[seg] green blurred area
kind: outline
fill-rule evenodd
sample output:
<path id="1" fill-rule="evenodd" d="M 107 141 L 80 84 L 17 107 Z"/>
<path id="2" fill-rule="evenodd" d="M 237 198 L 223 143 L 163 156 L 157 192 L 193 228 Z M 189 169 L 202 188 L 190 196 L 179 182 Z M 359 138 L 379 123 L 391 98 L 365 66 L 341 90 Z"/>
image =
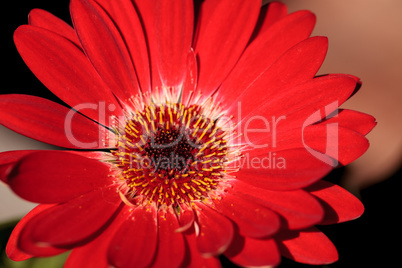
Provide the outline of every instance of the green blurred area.
<path id="1" fill-rule="evenodd" d="M 8 258 L 5 252 L 6 245 L 9 237 L 16 224 L 18 223 L 18 219 L 13 221 L 6 222 L 0 224 L 0 268 L 62 268 L 65 261 L 67 257 L 69 252 L 59 255 L 53 257 L 43 258 L 32 258 L 24 261 L 18 262 L 13 261 Z"/>

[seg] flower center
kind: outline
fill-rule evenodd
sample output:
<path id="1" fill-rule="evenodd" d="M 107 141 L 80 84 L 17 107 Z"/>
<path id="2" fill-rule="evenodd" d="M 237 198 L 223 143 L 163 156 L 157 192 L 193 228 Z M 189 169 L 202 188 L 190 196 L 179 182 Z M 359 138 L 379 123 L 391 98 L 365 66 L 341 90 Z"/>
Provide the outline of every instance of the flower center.
<path id="1" fill-rule="evenodd" d="M 203 200 L 211 197 L 211 193 L 218 189 L 220 182 L 224 181 L 225 164 L 228 160 L 227 156 L 228 152 L 227 133 L 218 126 L 217 120 L 213 120 L 202 114 L 202 108 L 197 105 L 187 107 L 180 103 L 169 103 L 160 105 L 146 105 L 142 111 L 134 113 L 130 119 L 126 121 L 125 126 L 118 136 L 117 149 L 111 153 L 116 157 L 117 165 L 120 169 L 124 183 L 122 191 L 128 201 L 135 205 L 146 205 L 155 203 L 159 207 L 164 205 L 177 207 L 183 204 L 189 204 L 195 200 Z"/>

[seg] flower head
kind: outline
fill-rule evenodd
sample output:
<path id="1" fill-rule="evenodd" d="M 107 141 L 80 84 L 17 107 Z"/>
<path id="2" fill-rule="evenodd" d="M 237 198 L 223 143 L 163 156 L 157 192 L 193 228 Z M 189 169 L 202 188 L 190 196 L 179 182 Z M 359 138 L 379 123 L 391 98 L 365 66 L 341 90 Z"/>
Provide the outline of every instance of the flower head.
<path id="1" fill-rule="evenodd" d="M 35 75 L 69 107 L 39 97 L 12 94 L 0 96 L 0 123 L 23 135 L 68 149 L 57 151 L 13 151 L 0 154 L 0 177 L 17 194 L 23 198 L 40 204 L 19 222 L 9 240 L 6 253 L 12 260 L 22 260 L 35 256 L 51 256 L 73 249 L 64 267 L 219 267 L 218 255 L 222 254 L 238 265 L 250 267 L 274 266 L 279 264 L 281 255 L 308 264 L 326 264 L 337 260 L 336 248 L 315 225 L 339 223 L 359 217 L 364 210 L 359 200 L 338 186 L 320 179 L 335 167 L 350 163 L 366 151 L 368 142 L 365 136 L 376 124 L 371 116 L 350 110 L 337 110 L 360 86 L 359 78 L 343 74 L 316 76 L 326 54 L 327 38 L 310 36 L 316 17 L 306 10 L 288 14 L 285 6 L 277 2 L 261 7 L 261 0 L 188 1 L 71 0 L 71 12 L 74 28 L 45 11 L 36 9 L 30 13 L 28 25 L 20 26 L 15 33 L 15 43 L 23 59 Z"/>

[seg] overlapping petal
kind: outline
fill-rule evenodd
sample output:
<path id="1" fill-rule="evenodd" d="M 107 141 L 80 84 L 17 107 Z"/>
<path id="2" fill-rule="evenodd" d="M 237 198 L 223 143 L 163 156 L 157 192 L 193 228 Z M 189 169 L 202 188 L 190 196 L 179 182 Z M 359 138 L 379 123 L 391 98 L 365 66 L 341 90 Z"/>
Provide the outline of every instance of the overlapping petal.
<path id="1" fill-rule="evenodd" d="M 218 258 L 216 257 L 210 257 L 206 258 L 202 255 L 198 249 L 197 244 L 197 238 L 195 233 L 192 229 L 191 233 L 190 231 L 186 232 L 185 236 L 187 249 L 187 252 L 185 261 L 183 265 L 186 267 L 203 268 L 209 267 L 214 268 L 221 268 L 221 264 Z"/>
<path id="2" fill-rule="evenodd" d="M 268 29 L 278 21 L 285 17 L 287 15 L 288 11 L 287 6 L 281 2 L 273 1 L 266 5 L 262 6 L 262 7 L 260 11 L 259 23 L 257 23 L 256 28 L 257 32 L 254 32 L 254 35 L 257 36 L 261 34 Z"/>
<path id="3" fill-rule="evenodd" d="M 318 200 L 304 190 L 284 191 L 275 191 L 267 190 L 252 186 L 248 184 L 239 181 L 234 184 L 234 188 L 240 197 L 244 194 L 246 194 L 248 198 L 254 198 L 253 201 L 269 208 L 279 214 L 282 218 L 281 226 L 291 230 L 297 230 L 310 227 L 321 222 L 324 216 L 324 209 Z"/>
<path id="4" fill-rule="evenodd" d="M 221 1 L 206 1 L 202 4 L 200 12 L 201 15 L 198 20 L 198 35 L 194 44 L 195 51 L 199 59 L 199 76 L 198 87 L 207 97 L 220 85 L 236 63 L 244 50 L 250 38 L 256 24 L 261 4 L 261 1 L 257 0 L 244 1 L 238 0 L 223 0 Z"/>
<path id="5" fill-rule="evenodd" d="M 139 86 L 137 76 L 129 53 L 122 37 L 116 26 L 107 13 L 98 5 L 92 0 L 72 0 L 70 3 L 70 10 L 74 26 L 78 36 L 86 55 L 99 75 L 111 91 L 117 96 L 119 100 L 126 104 L 130 98 L 139 93 Z"/>
<path id="6" fill-rule="evenodd" d="M 70 106 L 98 122 L 104 125 L 110 125 L 114 122 L 110 121 L 111 116 L 121 116 L 123 112 L 119 104 L 107 85 L 102 80 L 97 73 L 86 56 L 77 45 L 63 36 L 47 29 L 29 25 L 22 25 L 14 32 L 14 41 L 19 52 L 27 65 L 39 80 L 58 97 Z"/>
<path id="7" fill-rule="evenodd" d="M 220 200 L 216 200 L 214 203 L 214 207 L 221 213 L 233 221 L 238 228 L 239 233 L 248 237 L 258 238 L 267 237 L 275 233 L 280 227 L 280 218 L 276 213 L 260 204 L 253 202 L 255 200 L 249 200 L 244 196 L 239 196 L 234 193 L 229 193 Z"/>
<path id="8" fill-rule="evenodd" d="M 264 189 L 275 190 L 293 190 L 302 188 L 312 184 L 320 179 L 327 174 L 335 165 L 335 161 L 324 153 L 318 156 L 314 156 L 304 148 L 297 148 L 271 153 L 265 153 L 250 151 L 245 153 L 245 157 L 234 163 L 234 167 L 240 169 L 233 175 L 239 180 Z"/>
<path id="9" fill-rule="evenodd" d="M 131 0 L 110 1 L 106 0 L 94 0 L 93 4 L 97 3 L 101 7 L 102 7 L 113 22 L 116 28 L 121 35 L 121 37 L 124 42 L 131 57 L 141 90 L 146 93 L 151 90 L 149 55 L 144 31 L 138 14 Z"/>
<path id="10" fill-rule="evenodd" d="M 91 149 L 104 148 L 111 145 L 108 144 L 109 137 L 114 137 L 114 134 L 104 127 L 94 122 L 78 113 L 52 101 L 38 97 L 26 95 L 10 94 L 10 95 L 0 95 L 0 123 L 5 126 L 23 135 L 46 143 L 68 148 L 81 149 Z"/>
<path id="11" fill-rule="evenodd" d="M 269 267 L 278 265 L 280 261 L 281 257 L 276 243 L 273 238 L 259 239 L 252 238 L 248 237 L 237 236 L 234 240 L 229 249 L 225 252 L 225 256 L 229 258 L 233 262 L 238 265 L 245 267 Z"/>
<path id="12" fill-rule="evenodd" d="M 82 47 L 75 32 L 73 28 L 65 22 L 52 14 L 44 10 L 38 8 L 31 10 L 28 16 L 28 23 L 33 26 L 40 27 L 46 29 L 66 38 L 73 43 L 78 47 Z"/>
<path id="13" fill-rule="evenodd" d="M 28 259 L 34 256 L 23 251 L 18 247 L 18 240 L 20 236 L 21 232 L 25 227 L 26 224 L 34 217 L 38 214 L 54 206 L 54 204 L 39 204 L 20 220 L 16 226 L 11 234 L 6 247 L 6 253 L 9 258 L 15 261 L 20 261 Z M 44 256 L 62 253 L 62 252 L 66 250 L 61 249 L 57 249 L 52 247 L 45 248 L 41 248 L 42 254 Z"/>
<path id="14" fill-rule="evenodd" d="M 184 261 L 186 250 L 185 241 L 182 233 L 176 231 L 179 226 L 178 220 L 172 212 L 159 211 L 158 216 L 158 243 L 156 255 L 154 260 L 152 264 L 155 267 L 161 267 L 165 266 L 174 268 L 175 267 L 181 267 L 181 265 Z"/>
<path id="15" fill-rule="evenodd" d="M 326 125 L 336 123 L 341 127 L 348 128 L 353 130 L 363 135 L 367 135 L 375 126 L 377 124 L 375 118 L 372 116 L 367 114 L 352 110 L 345 109 L 341 109 L 338 113 L 324 122 Z"/>
<path id="16" fill-rule="evenodd" d="M 21 159 L 8 174 L 7 182 L 14 192 L 25 199 L 33 202 L 48 203 L 59 203 L 68 201 L 81 195 L 102 187 L 111 185 L 114 183 L 110 173 L 110 167 L 107 165 L 97 160 L 91 159 L 75 154 L 56 151 L 39 151 L 29 154 Z"/>
<path id="17" fill-rule="evenodd" d="M 0 180 L 6 183 L 7 183 L 7 178 L 17 162 L 22 158 L 31 153 L 35 152 L 35 150 L 21 150 L 17 151 L 8 151 L 0 153 Z"/>
<path id="18" fill-rule="evenodd" d="M 339 223 L 356 219 L 362 215 L 364 211 L 364 207 L 362 203 L 356 197 L 339 186 L 325 181 L 320 181 L 305 189 L 309 192 L 319 200 L 325 211 L 325 215 L 323 219 L 319 224 L 332 224 Z"/>
<path id="19" fill-rule="evenodd" d="M 305 11 L 300 11 L 287 16 L 270 27 L 269 30 L 258 35 L 246 49 L 233 70 L 224 82 L 219 90 L 220 94 L 226 98 L 229 98 L 227 103 L 231 104 L 232 101 L 241 100 L 244 95 L 244 101 L 257 101 L 254 107 L 277 91 L 279 87 L 294 84 L 301 80 L 313 77 L 317 71 L 325 57 L 327 46 L 326 39 L 321 37 L 312 38 L 311 40 L 302 41 L 308 38 L 313 28 L 315 21 L 315 17 L 312 13 Z"/>
<path id="20" fill-rule="evenodd" d="M 316 265 L 321 264 L 327 264 L 332 263 L 338 260 L 338 254 L 336 248 L 328 238 L 316 228 L 312 227 L 301 231 L 288 232 L 280 234 L 276 237 L 281 254 L 290 259 L 303 263 Z"/>
<path id="21" fill-rule="evenodd" d="M 196 228 L 197 236 L 197 247 L 201 254 L 205 257 L 217 256 L 222 253 L 227 249 L 231 242 L 233 238 L 234 230 L 232 222 L 224 216 L 216 211 L 203 204 L 198 201 L 197 206 L 201 210 L 198 214 L 197 226 L 198 230 Z"/>
<path id="22" fill-rule="evenodd" d="M 24 227 L 19 238 L 18 245 L 23 251 L 30 253 L 38 247 L 47 246 L 51 246 L 63 248 L 70 248 L 89 241 L 94 238 L 92 236 L 108 223 L 115 213 L 117 213 L 119 207 L 122 203 L 120 198 L 116 193 L 116 187 L 105 187 L 75 198 L 69 201 L 50 208 L 34 216 Z M 85 219 L 78 222 L 77 219 Z"/>
<path id="23" fill-rule="evenodd" d="M 71 268 L 84 267 L 90 263 L 96 267 L 102 268 L 106 268 L 111 267 L 107 258 L 107 252 L 109 248 L 112 239 L 114 235 L 121 225 L 123 223 L 126 221 L 128 215 L 131 214 L 131 208 L 127 207 L 123 207 L 116 216 L 108 227 L 96 238 L 92 241 L 82 246 L 74 248 L 67 258 L 66 262 L 63 267 L 67 268 Z M 124 250 L 130 250 L 129 248 Z"/>
<path id="24" fill-rule="evenodd" d="M 155 209 L 151 208 L 147 210 L 140 208 L 135 208 L 126 218 L 125 222 L 123 222 L 115 234 L 110 244 L 107 255 L 110 264 L 115 267 L 129 267 L 133 264 L 139 267 L 148 267 L 152 262 L 156 253 L 158 237 L 157 222 L 157 217 Z"/>

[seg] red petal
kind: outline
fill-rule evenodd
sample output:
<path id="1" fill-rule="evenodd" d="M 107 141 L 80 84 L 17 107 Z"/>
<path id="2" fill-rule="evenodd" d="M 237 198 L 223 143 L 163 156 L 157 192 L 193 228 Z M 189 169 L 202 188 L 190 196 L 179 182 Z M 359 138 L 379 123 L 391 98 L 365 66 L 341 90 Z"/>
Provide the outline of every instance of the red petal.
<path id="1" fill-rule="evenodd" d="M 292 129 L 286 125 L 287 117 L 279 120 L 272 119 L 272 125 L 262 117 L 256 118 L 253 122 L 245 124 L 244 140 L 251 148 L 255 148 L 251 153 L 253 156 L 259 154 L 264 155 L 272 154 L 279 151 L 297 148 L 303 148 L 312 155 L 323 160 L 328 156 L 335 160 L 333 167 L 337 166 L 339 161 L 342 165 L 346 165 L 358 158 L 368 149 L 369 145 L 367 138 L 363 135 L 349 128 L 342 127 L 343 124 L 331 119 L 312 125 L 308 125 L 313 121 L 319 120 L 322 116 L 319 109 L 313 116 L 299 127 Z M 246 152 L 247 157 L 250 153 Z M 277 122 L 282 125 L 278 126 Z M 328 164 L 333 164 L 329 161 Z"/>
<path id="2" fill-rule="evenodd" d="M 77 243 L 84 243 L 94 235 L 111 220 L 121 203 L 121 199 L 117 193 L 116 186 L 109 188 L 103 188 L 81 196 L 70 201 L 51 208 L 37 215 L 28 222 L 22 231 L 18 246 L 25 251 L 31 253 L 37 247 L 52 245 L 67 248 L 75 247 Z M 34 243 L 35 248 L 31 248 Z"/>
<path id="3" fill-rule="evenodd" d="M 81 49 L 64 37 L 46 29 L 33 26 L 23 25 L 18 28 L 14 34 L 14 41 L 19 52 L 27 65 L 40 81 L 57 96 L 70 106 L 98 122 L 105 125 L 110 125 L 109 119 L 111 115 L 119 116 L 123 114 L 120 106 L 110 90 L 101 79 Z"/>
<path id="4" fill-rule="evenodd" d="M 277 242 L 282 255 L 297 262 L 315 265 L 329 264 L 338 260 L 338 254 L 336 248 L 326 236 L 316 228 L 313 227 L 300 232 L 293 232 L 287 231 L 275 238 Z"/>
<path id="5" fill-rule="evenodd" d="M 293 190 L 302 188 L 312 184 L 326 175 L 334 166 L 334 161 L 326 155 L 319 155 L 319 157 L 314 156 L 308 152 L 303 148 L 287 150 L 272 153 L 268 151 L 262 154 L 251 151 L 244 153 L 244 157 L 233 165 L 240 170 L 233 174 L 237 179 L 260 188 L 272 190 Z"/>
<path id="6" fill-rule="evenodd" d="M 325 123 L 320 123 L 320 124 L 307 127 L 304 131 L 304 137 L 303 141 L 305 146 L 311 153 L 318 155 L 325 153 L 325 154 L 338 161 L 343 165 L 347 165 L 358 158 L 367 151 L 369 144 L 368 140 L 361 134 L 350 129 L 341 127 L 336 123 L 326 121 Z M 316 150 L 315 154 L 312 150 Z"/>
<path id="7" fill-rule="evenodd" d="M 238 236 L 233 242 L 229 248 L 224 254 L 227 257 L 234 263 L 240 266 L 247 267 L 269 267 L 278 265 L 281 259 L 278 248 L 274 239 L 271 238 L 267 239 L 256 239 L 245 237 Z"/>
<path id="8" fill-rule="evenodd" d="M 195 54 L 192 48 L 188 54 L 187 63 L 187 72 L 185 80 L 182 88 L 181 97 L 182 102 L 187 104 L 191 103 L 191 99 L 193 95 L 196 90 L 198 78 L 198 68 L 197 59 Z"/>
<path id="9" fill-rule="evenodd" d="M 187 232 L 185 236 L 187 247 L 188 253 L 187 251 L 185 262 L 182 267 L 201 268 L 221 268 L 221 264 L 218 258 L 214 257 L 206 257 L 202 256 L 198 249 L 197 244 L 197 238 L 194 232 Z"/>
<path id="10" fill-rule="evenodd" d="M 230 104 L 237 99 L 242 101 L 242 96 L 257 102 L 253 107 L 257 107 L 262 102 L 269 98 L 266 91 L 269 89 L 270 94 L 288 84 L 294 84 L 308 78 L 312 78 L 316 73 L 323 61 L 327 50 L 327 43 L 325 38 L 317 37 L 300 42 L 305 39 L 310 35 L 315 23 L 315 17 L 311 12 L 305 11 L 300 11 L 289 15 L 268 29 L 269 31 L 259 34 L 247 48 L 233 70 L 224 82 L 219 90 L 224 97 Z M 303 65 L 303 69 L 298 67 Z M 226 99 L 227 95 L 230 99 Z"/>
<path id="11" fill-rule="evenodd" d="M 122 37 L 116 26 L 105 11 L 97 4 L 92 0 L 74 0 L 70 2 L 70 10 L 74 26 L 85 53 L 90 60 L 96 70 L 108 86 L 119 99 L 126 103 L 128 99 L 139 92 L 139 87 L 137 78 L 133 64 L 129 53 Z"/>
<path id="12" fill-rule="evenodd" d="M 61 105 L 45 99 L 33 96 L 25 95 L 11 94 L 0 96 L 0 123 L 14 131 L 31 138 L 51 144 L 63 147 L 78 149 L 86 149 L 105 148 L 104 141 L 107 146 L 109 136 L 114 135 L 105 128 L 77 113 Z"/>
<path id="13" fill-rule="evenodd" d="M 199 77 L 198 88 L 207 96 L 215 90 L 222 82 L 237 62 L 241 54 L 244 50 L 250 38 L 256 24 L 261 5 L 261 1 L 257 0 L 250 0 L 246 1 L 240 0 L 223 0 L 221 1 L 206 1 L 201 7 L 199 19 L 199 23 L 197 27 L 199 31 L 197 39 L 194 45 L 196 53 L 199 58 Z"/>
<path id="14" fill-rule="evenodd" d="M 16 150 L 14 151 L 9 151 L 1 152 L 0 155 L 0 165 L 13 163 L 18 161 L 22 158 L 34 152 L 37 152 L 37 150 Z"/>
<path id="15" fill-rule="evenodd" d="M 255 198 L 255 202 L 267 207 L 274 211 L 283 217 L 284 221 L 282 224 L 289 229 L 300 229 L 309 227 L 314 225 L 320 223 L 324 215 L 324 211 L 321 205 L 314 197 L 303 190 L 287 191 L 271 191 L 255 187 L 239 181 L 237 181 L 233 186 L 233 191 L 237 192 L 239 196 L 244 193 L 251 197 Z"/>
<path id="16" fill-rule="evenodd" d="M 131 210 L 128 206 L 124 206 L 121 210 L 110 225 L 99 236 L 89 243 L 83 246 L 79 247 L 73 249 L 63 267 L 64 268 L 69 268 L 86 267 L 90 264 L 91 267 L 104 268 L 110 268 L 107 258 L 107 252 L 109 248 L 110 243 L 113 237 L 116 232 L 120 227 L 123 222 L 125 222 Z"/>
<path id="17" fill-rule="evenodd" d="M 225 251 L 231 242 L 233 237 L 233 225 L 231 221 L 221 214 L 205 205 L 201 203 L 196 203 L 198 208 L 196 211 L 198 215 L 198 222 L 199 232 L 197 235 L 197 247 L 201 254 L 205 257 L 217 256 Z"/>
<path id="18" fill-rule="evenodd" d="M 30 211 L 27 215 L 23 217 L 15 227 L 11 234 L 6 247 L 6 253 L 9 258 L 15 261 L 22 261 L 27 259 L 33 257 L 33 255 L 25 253 L 18 248 L 17 243 L 22 230 L 29 221 L 38 214 L 45 210 L 54 206 L 55 205 L 44 204 L 40 204 Z M 47 250 L 50 255 L 56 255 L 66 250 L 61 249 L 57 249 L 49 247 Z"/>
<path id="19" fill-rule="evenodd" d="M 260 27 L 260 31 L 259 33 L 261 34 L 271 27 L 273 25 L 278 21 L 285 17 L 286 17 L 288 11 L 286 5 L 282 3 L 278 2 L 271 2 L 267 5 L 262 7 L 262 9 L 260 13 L 260 19 L 262 15 L 262 13 L 264 13 L 263 20 L 261 23 Z"/>
<path id="20" fill-rule="evenodd" d="M 184 241 L 183 234 L 175 231 L 179 226 L 177 219 L 174 214 L 169 211 L 167 212 L 161 210 L 158 213 L 158 247 L 155 259 L 152 265 L 154 267 L 181 267 L 180 265 L 183 263 L 186 250 Z"/>
<path id="21" fill-rule="evenodd" d="M 231 192 L 223 196 L 221 200 L 214 200 L 214 208 L 233 221 L 238 228 L 241 235 L 256 238 L 266 237 L 276 232 L 280 226 L 280 220 L 277 214 L 263 206 L 237 194 L 237 192 Z"/>
<path id="22" fill-rule="evenodd" d="M 187 55 L 190 50 L 192 41 L 194 16 L 193 13 L 193 1 L 187 0 L 172 0 L 170 1 L 158 1 L 152 5 L 153 32 L 148 32 L 149 43 L 152 58 L 163 85 L 168 87 L 173 86 L 181 86 L 186 75 Z"/>
<path id="23" fill-rule="evenodd" d="M 19 150 L 17 151 L 9 151 L 0 153 L 0 180 L 8 184 L 7 178 L 17 163 L 24 157 L 32 153 L 41 152 L 40 150 Z M 80 155 L 89 158 L 98 160 L 103 158 L 106 153 L 98 151 L 67 151 L 67 152 Z"/>
<path id="24" fill-rule="evenodd" d="M 5 183 L 8 184 L 8 176 L 14 167 L 15 165 L 15 163 L 7 163 L 9 164 L 4 164 L 0 165 L 0 180 Z"/>
<path id="25" fill-rule="evenodd" d="M 154 208 L 150 208 L 146 210 L 141 207 L 135 209 L 127 219 L 120 227 L 112 239 L 108 252 L 108 257 L 109 263 L 115 267 L 131 267 L 134 265 L 137 267 L 146 267 L 150 265 L 154 258 L 157 248 L 158 233 L 157 228 L 157 216 Z"/>
<path id="26" fill-rule="evenodd" d="M 142 25 L 132 1 L 128 0 L 111 1 L 105 0 L 96 0 L 97 3 L 104 9 L 115 25 L 119 32 L 120 32 L 130 54 L 139 82 L 141 88 L 144 92 L 148 92 L 151 88 L 150 81 L 150 73 L 148 49 Z"/>
<path id="27" fill-rule="evenodd" d="M 179 232 L 183 232 L 187 230 L 191 227 L 193 226 L 195 217 L 193 210 L 189 209 L 189 210 L 182 211 L 178 217 L 178 219 L 180 227 L 176 230 L 174 231 Z"/>
<path id="28" fill-rule="evenodd" d="M 367 135 L 376 125 L 377 123 L 374 117 L 370 115 L 362 113 L 357 111 L 345 109 L 341 109 L 336 116 L 334 116 L 323 122 L 326 124 L 338 123 L 340 127 L 343 127 L 351 129 L 363 135 Z"/>
<path id="29" fill-rule="evenodd" d="M 52 14 L 44 10 L 35 8 L 36 9 L 31 10 L 29 14 L 28 19 L 29 25 L 38 27 L 46 29 L 53 32 L 66 38 L 73 43 L 78 47 L 82 46 L 81 45 L 76 34 L 76 33 L 72 27 L 62 20 L 58 18 Z"/>
<path id="30" fill-rule="evenodd" d="M 8 179 L 8 183 L 14 192 L 23 198 L 29 201 L 41 203 L 55 203 L 64 202 L 83 194 L 104 186 L 111 185 L 113 181 L 109 174 L 109 166 L 97 160 L 89 159 L 85 157 L 69 153 L 57 151 L 39 151 L 22 158 L 20 161 L 10 173 Z"/>
<path id="31" fill-rule="evenodd" d="M 305 127 L 318 121 L 322 118 L 336 110 L 345 101 L 346 101 L 354 89 L 356 84 L 355 80 L 347 76 L 341 75 L 336 76 L 324 76 L 309 80 L 307 82 L 279 90 L 273 89 L 272 96 L 269 92 L 265 103 L 264 103 L 256 109 L 254 108 L 256 104 L 242 102 L 242 113 L 248 116 L 243 116 L 243 121 L 249 120 L 250 116 L 260 115 L 269 120 L 273 118 L 282 118 L 280 129 L 282 131 L 289 129 Z M 325 109 L 325 114 L 320 112 Z M 251 112 L 249 115 L 247 111 Z"/>
<path id="32" fill-rule="evenodd" d="M 18 151 L 9 151 L 0 153 L 0 180 L 8 184 L 8 176 L 18 161 L 25 156 L 31 153 L 36 152 L 35 150 L 20 150 Z"/>
<path id="33" fill-rule="evenodd" d="M 319 224 L 333 224 L 352 220 L 357 218 L 361 216 L 364 211 L 364 207 L 362 203 L 355 196 L 348 192 L 344 189 L 338 186 L 328 182 L 324 181 L 320 181 L 306 188 L 307 191 L 314 196 L 318 198 L 325 211 L 324 219 Z"/>

